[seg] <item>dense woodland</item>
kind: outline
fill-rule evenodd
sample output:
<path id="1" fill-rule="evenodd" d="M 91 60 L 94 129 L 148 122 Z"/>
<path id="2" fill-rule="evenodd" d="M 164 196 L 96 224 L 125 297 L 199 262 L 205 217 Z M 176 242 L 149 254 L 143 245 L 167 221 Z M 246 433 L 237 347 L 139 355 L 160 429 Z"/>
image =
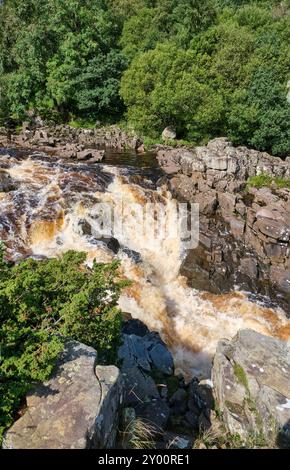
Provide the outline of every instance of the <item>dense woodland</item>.
<path id="1" fill-rule="evenodd" d="M 204 142 L 213 137 L 224 135 L 236 142 L 283 156 L 290 154 L 290 133 L 289 129 L 290 107 L 287 98 L 290 75 L 290 41 L 289 0 L 48 0 L 5 0 L 0 9 L 0 118 L 24 119 L 28 110 L 34 109 L 44 117 L 61 122 L 76 120 L 102 123 L 125 121 L 139 133 L 157 140 L 165 126 L 172 125 L 176 127 L 179 138 L 196 143 Z"/>

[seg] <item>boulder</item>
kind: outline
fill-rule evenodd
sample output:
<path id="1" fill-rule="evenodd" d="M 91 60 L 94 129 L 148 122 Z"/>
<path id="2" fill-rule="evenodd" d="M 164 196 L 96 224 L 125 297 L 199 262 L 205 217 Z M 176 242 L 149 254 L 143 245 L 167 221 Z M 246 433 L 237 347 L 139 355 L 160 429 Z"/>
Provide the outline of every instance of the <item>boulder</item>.
<path id="1" fill-rule="evenodd" d="M 290 241 L 290 226 L 285 224 L 284 220 L 273 220 L 266 218 L 259 218 L 254 225 L 254 229 L 262 233 L 262 234 L 275 240 L 286 242 Z"/>
<path id="2" fill-rule="evenodd" d="M 263 335 L 251 330 L 241 330 L 232 341 L 224 340 L 219 341 L 213 364 L 212 377 L 217 408 L 221 411 L 224 424 L 231 434 L 237 434 L 245 439 L 255 436 L 263 437 L 267 441 L 269 446 L 279 444 L 290 446 L 290 343 Z"/>
<path id="3" fill-rule="evenodd" d="M 117 239 L 113 237 L 101 237 L 101 238 L 97 240 L 108 247 L 107 248 L 117 254 L 120 248 L 120 245 Z"/>
<path id="4" fill-rule="evenodd" d="M 162 138 L 164 141 L 168 140 L 172 140 L 176 139 L 177 135 L 176 133 L 176 129 L 174 127 L 170 126 L 169 126 L 165 128 L 162 133 Z"/>
<path id="5" fill-rule="evenodd" d="M 99 162 L 103 160 L 105 156 L 105 152 L 103 151 L 96 150 L 92 149 L 87 149 L 77 152 L 76 157 L 79 160 L 86 160 L 90 163 L 95 163 Z"/>
<path id="6" fill-rule="evenodd" d="M 218 205 L 218 203 L 217 196 L 215 191 L 211 190 L 212 191 L 207 191 L 199 194 L 195 197 L 194 202 L 198 204 L 199 204 L 199 211 L 203 214 L 210 216 L 214 214 Z"/>
<path id="7" fill-rule="evenodd" d="M 74 449 L 97 448 L 114 448 L 118 423 L 119 411 L 122 400 L 123 387 L 120 371 L 114 366 L 97 366 L 97 352 L 92 348 L 76 342 L 68 343 L 51 379 L 39 386 L 27 396 L 27 409 L 22 417 L 6 432 L 3 443 L 3 448 L 16 449 Z"/>
<path id="8" fill-rule="evenodd" d="M 3 192 L 7 192 L 13 190 L 15 186 L 11 177 L 6 171 L 0 169 L 0 193 Z"/>
<path id="9" fill-rule="evenodd" d="M 220 156 L 213 153 L 208 152 L 208 153 L 205 158 L 205 162 L 207 166 L 207 168 L 219 171 L 226 171 L 228 168 L 228 158 L 225 156 Z"/>

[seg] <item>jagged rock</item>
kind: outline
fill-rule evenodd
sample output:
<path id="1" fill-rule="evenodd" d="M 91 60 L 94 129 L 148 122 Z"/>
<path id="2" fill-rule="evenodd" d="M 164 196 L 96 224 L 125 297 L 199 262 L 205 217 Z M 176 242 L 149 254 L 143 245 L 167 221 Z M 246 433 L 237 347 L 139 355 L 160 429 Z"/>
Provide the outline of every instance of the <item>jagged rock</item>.
<path id="1" fill-rule="evenodd" d="M 212 377 L 217 408 L 221 411 L 224 424 L 230 433 L 242 435 L 243 439 L 256 434 L 262 434 L 269 442 L 275 443 L 278 438 L 279 443 L 290 445 L 290 383 L 289 379 L 290 369 L 290 343 L 263 335 L 251 330 L 241 330 L 232 341 L 224 340 L 219 342 L 213 364 Z"/>
<path id="2" fill-rule="evenodd" d="M 7 432 L 4 439 L 3 447 L 17 449 L 55 449 L 112 448 L 115 443 L 118 421 L 119 410 L 122 402 L 122 380 L 118 369 L 113 366 L 96 366 L 97 354 L 94 349 L 76 342 L 69 342 L 54 374 L 50 380 L 39 386 L 27 396 L 27 404 L 28 408 L 24 414 Z"/>
<path id="3" fill-rule="evenodd" d="M 199 430 L 199 419 L 200 413 L 196 413 L 190 410 L 186 412 L 185 417 L 192 430 Z"/>
<path id="4" fill-rule="evenodd" d="M 154 368 L 160 371 L 166 375 L 172 375 L 174 370 L 174 364 L 172 355 L 168 349 L 165 344 L 161 339 L 158 333 L 148 333 L 144 339 L 146 342 L 148 353 Z"/>
<path id="5" fill-rule="evenodd" d="M 181 274 L 186 276 L 190 286 L 215 293 L 228 292 L 238 285 L 245 290 L 253 290 L 274 300 L 285 309 L 289 309 L 289 297 L 288 286 L 290 262 L 290 191 L 287 187 L 280 189 L 275 186 L 259 188 L 247 188 L 247 177 L 266 173 L 271 176 L 290 177 L 290 159 L 283 160 L 245 147 L 235 147 L 223 137 L 212 141 L 206 146 L 190 149 L 183 147 L 171 148 L 167 147 L 159 148 L 157 154 L 159 166 L 171 175 L 163 177 L 162 184 L 179 201 L 199 204 L 200 213 L 199 222 L 200 226 L 198 246 L 188 251 L 181 267 Z M 252 265 L 246 260 L 253 259 Z"/>
<path id="6" fill-rule="evenodd" d="M 189 385 L 189 390 L 188 394 L 189 394 L 188 406 L 191 411 L 196 411 L 197 409 L 201 410 L 209 410 L 213 409 L 214 405 L 214 401 L 212 388 L 210 385 L 206 384 L 199 383 L 197 380 L 193 379 Z"/>
<path id="7" fill-rule="evenodd" d="M 241 240 L 243 239 L 245 228 L 245 221 L 237 218 L 235 217 L 225 217 L 225 219 L 230 225 L 230 229 L 231 233 L 236 239 Z"/>
<path id="8" fill-rule="evenodd" d="M 241 260 L 240 269 L 242 273 L 250 277 L 251 278 L 257 278 L 258 276 L 257 262 L 252 258 L 245 258 Z"/>
<path id="9" fill-rule="evenodd" d="M 290 238 L 290 226 L 286 225 L 283 220 L 273 220 L 266 218 L 259 218 L 254 225 L 254 229 L 271 238 L 275 240 L 283 241 L 284 242 L 288 242 Z"/>
<path id="10" fill-rule="evenodd" d="M 270 270 L 272 282 L 277 289 L 285 294 L 290 295 L 290 269 L 286 270 L 282 267 L 278 267 L 272 266 Z"/>
<path id="11" fill-rule="evenodd" d="M 236 202 L 236 197 L 234 194 L 226 193 L 219 193 L 218 196 L 219 203 L 222 213 L 224 217 L 228 216 L 234 213 Z"/>
<path id="12" fill-rule="evenodd" d="M 211 190 L 206 192 L 201 193 L 195 197 L 195 203 L 199 204 L 199 209 L 201 213 L 210 216 L 214 214 L 217 208 L 218 204 L 217 195 L 215 191 Z"/>

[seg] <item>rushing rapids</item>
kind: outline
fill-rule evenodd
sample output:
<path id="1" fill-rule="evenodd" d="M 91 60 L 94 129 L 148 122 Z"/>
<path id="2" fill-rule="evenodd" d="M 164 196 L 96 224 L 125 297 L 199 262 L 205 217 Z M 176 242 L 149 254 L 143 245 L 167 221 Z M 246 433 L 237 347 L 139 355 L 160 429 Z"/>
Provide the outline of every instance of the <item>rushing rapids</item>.
<path id="1" fill-rule="evenodd" d="M 108 262 L 116 258 L 120 259 L 124 275 L 134 282 L 126 289 L 119 301 L 122 310 L 143 321 L 151 329 L 158 330 L 174 354 L 176 369 L 189 377 L 196 375 L 207 377 L 210 372 L 211 362 L 218 340 L 223 337 L 232 338 L 239 329 L 247 327 L 262 333 L 286 339 L 290 339 L 290 323 L 285 314 L 280 308 L 272 309 L 249 300 L 245 294 L 238 292 L 222 295 L 214 295 L 192 289 L 187 286 L 186 279 L 179 274 L 184 252 L 180 236 L 156 236 L 153 230 L 144 231 L 140 229 L 143 215 L 137 208 L 148 203 L 160 203 L 164 208 L 164 222 L 170 226 L 174 223 L 174 212 L 175 202 L 169 194 L 161 188 L 156 189 L 150 171 L 112 165 L 90 165 L 83 163 L 61 160 L 55 157 L 37 153 L 29 156 L 11 153 L 0 157 L 0 167 L 9 173 L 15 186 L 15 190 L 0 194 L 0 239 L 4 241 L 10 258 L 16 261 L 26 256 L 49 257 L 56 256 L 70 249 L 87 251 L 89 264 L 94 258 L 99 262 Z M 116 254 L 100 238 L 108 236 L 103 230 L 98 210 L 100 203 L 113 205 L 115 219 L 124 222 L 123 229 L 114 234 L 121 246 Z"/>

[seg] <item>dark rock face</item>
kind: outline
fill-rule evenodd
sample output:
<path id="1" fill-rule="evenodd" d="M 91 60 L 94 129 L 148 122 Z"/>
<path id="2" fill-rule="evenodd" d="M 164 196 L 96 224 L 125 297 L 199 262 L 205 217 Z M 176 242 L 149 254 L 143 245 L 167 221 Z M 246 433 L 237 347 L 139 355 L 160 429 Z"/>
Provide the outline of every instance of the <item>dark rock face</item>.
<path id="1" fill-rule="evenodd" d="M 96 366 L 97 354 L 94 349 L 76 342 L 70 342 L 52 378 L 47 382 L 37 387 L 27 398 L 28 409 L 24 414 L 6 433 L 3 445 L 4 448 L 22 449 L 39 449 L 44 448 L 59 449 L 110 448 L 114 447 L 118 425 L 119 410 L 123 400 L 123 382 L 118 369 L 113 366 Z"/>
<path id="2" fill-rule="evenodd" d="M 197 147 L 191 150 L 183 148 L 164 148 L 159 150 L 157 157 L 160 165 L 168 176 L 159 181 L 160 186 L 165 185 L 178 200 L 200 204 L 200 238 L 198 248 L 188 251 L 180 272 L 187 277 L 191 286 L 211 291 L 216 293 L 231 290 L 235 284 L 248 290 L 250 289 L 279 301 L 284 308 L 289 306 L 290 296 L 290 189 L 278 189 L 274 184 L 269 188 L 251 188 L 246 190 L 246 181 L 248 177 L 263 174 L 290 179 L 290 158 L 285 161 L 267 154 L 242 147 L 235 147 L 225 139 L 215 139 L 205 147 Z"/>
<path id="3" fill-rule="evenodd" d="M 267 441 L 275 443 L 279 446 L 290 446 L 290 384 L 289 380 L 290 368 L 290 343 L 265 336 L 251 330 L 241 330 L 232 341 L 223 340 L 219 342 L 213 365 L 212 377 L 216 402 L 218 407 L 222 413 L 223 420 L 229 432 L 240 435 L 245 438 L 253 434 L 261 434 Z"/>
<path id="4" fill-rule="evenodd" d="M 127 321 L 124 325 L 122 329 L 123 334 L 128 335 L 134 335 L 138 336 L 143 337 L 149 333 L 149 330 L 146 325 L 139 320 L 137 319 L 134 319 Z"/>
<path id="5" fill-rule="evenodd" d="M 123 325 L 123 344 L 119 349 L 118 357 L 121 363 L 121 371 L 125 385 L 124 412 L 139 418 L 149 424 L 159 440 L 157 445 L 161 448 L 168 444 L 169 436 L 174 432 L 174 436 L 179 442 L 179 437 L 183 435 L 182 441 L 185 446 L 184 438 L 188 445 L 199 432 L 204 422 L 210 423 L 211 411 L 213 407 L 212 390 L 208 384 L 199 383 L 197 379 L 186 385 L 183 376 L 175 376 L 173 362 L 171 354 L 157 332 L 149 332 L 146 326 L 137 320 L 131 320 Z"/>

